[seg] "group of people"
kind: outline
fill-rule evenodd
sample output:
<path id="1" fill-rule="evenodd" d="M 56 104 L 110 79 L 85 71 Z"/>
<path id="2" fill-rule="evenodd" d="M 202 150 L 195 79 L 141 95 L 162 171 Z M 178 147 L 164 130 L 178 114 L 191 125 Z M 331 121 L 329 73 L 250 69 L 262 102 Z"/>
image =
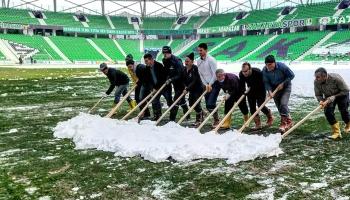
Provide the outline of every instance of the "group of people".
<path id="1" fill-rule="evenodd" d="M 262 70 L 253 67 L 247 62 L 243 63 L 239 76 L 226 72 L 222 69 L 218 69 L 216 60 L 208 54 L 208 47 L 206 43 L 200 43 L 197 49 L 199 57 L 196 61 L 193 52 L 186 56 L 183 64 L 182 60 L 173 54 L 170 46 L 164 46 L 162 50 L 163 58 L 160 64 L 149 52 L 143 56 L 144 64 L 136 64 L 130 53 L 125 60 L 129 75 L 136 85 L 135 94 L 135 103 L 129 96 L 127 99 L 131 108 L 148 96 L 153 91 L 161 90 L 152 102 L 153 120 L 158 120 L 162 114 L 160 96 L 164 97 L 168 106 L 172 105 L 174 101 L 181 97 L 177 103 L 170 111 L 169 121 L 175 121 L 180 106 L 185 114 L 188 109 L 184 93 L 189 93 L 188 102 L 191 107 L 204 92 L 205 106 L 207 111 L 211 113 L 216 107 L 220 90 L 225 91 L 224 102 L 225 100 L 224 111 L 226 115 L 236 102 L 244 95 L 244 99 L 238 105 L 245 123 L 249 120 L 249 111 L 252 116 L 256 112 L 256 108 L 261 106 L 267 98 L 273 98 L 281 119 L 278 131 L 283 133 L 292 127 L 293 123 L 288 105 L 292 87 L 292 81 L 295 75 L 291 69 L 283 63 L 276 61 L 273 55 L 268 55 L 265 59 L 265 66 Z M 346 125 L 345 132 L 350 132 L 350 122 L 348 109 L 349 103 L 349 89 L 344 80 L 338 74 L 328 73 L 324 68 L 320 68 L 315 71 L 315 95 L 323 108 L 328 121 L 332 127 L 332 139 L 341 138 L 340 126 L 334 116 L 335 105 L 338 105 L 342 118 Z M 106 93 L 108 96 L 117 85 L 114 103 L 118 103 L 121 95 L 126 95 L 129 82 L 129 77 L 121 71 L 109 68 L 104 63 L 100 65 L 100 69 L 109 79 L 111 84 Z M 204 119 L 205 113 L 199 102 L 195 107 L 196 119 L 193 125 L 198 127 Z M 266 126 L 271 126 L 275 120 L 270 108 L 264 107 L 260 110 L 267 116 Z M 258 113 L 254 118 L 255 125 L 253 129 L 257 130 L 263 127 Z M 219 126 L 220 120 L 217 111 L 213 115 L 213 127 Z M 231 127 L 231 118 L 230 115 L 220 127 L 226 129 Z M 140 119 L 151 119 L 150 110 L 146 108 Z M 140 106 L 141 111 L 145 103 Z"/>

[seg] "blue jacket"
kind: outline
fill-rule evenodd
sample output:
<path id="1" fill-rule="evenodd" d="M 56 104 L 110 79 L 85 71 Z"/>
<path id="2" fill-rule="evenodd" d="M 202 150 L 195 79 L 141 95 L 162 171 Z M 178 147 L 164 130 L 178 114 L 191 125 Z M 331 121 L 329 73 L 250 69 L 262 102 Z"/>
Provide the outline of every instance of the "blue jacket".
<path id="1" fill-rule="evenodd" d="M 293 72 L 288 66 L 283 63 L 279 62 L 276 62 L 276 66 L 274 70 L 269 72 L 266 66 L 263 69 L 263 79 L 266 91 L 273 91 L 279 84 L 284 83 L 285 88 L 286 87 L 290 85 L 291 85 L 291 81 L 294 77 L 295 76 Z"/>

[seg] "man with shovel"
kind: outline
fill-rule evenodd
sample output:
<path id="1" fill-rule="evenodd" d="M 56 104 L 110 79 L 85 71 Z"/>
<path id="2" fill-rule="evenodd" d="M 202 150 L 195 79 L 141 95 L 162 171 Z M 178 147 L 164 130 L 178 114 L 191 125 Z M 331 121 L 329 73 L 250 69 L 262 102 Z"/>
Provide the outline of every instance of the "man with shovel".
<path id="1" fill-rule="evenodd" d="M 114 102 L 114 104 L 118 104 L 120 100 L 121 95 L 125 96 L 128 92 L 129 80 L 128 76 L 123 72 L 119 70 L 113 68 L 109 68 L 106 63 L 102 63 L 101 65 L 100 63 L 100 71 L 107 76 L 108 80 L 109 78 L 110 85 L 107 91 L 105 92 L 104 97 L 110 95 L 112 91 L 116 88 Z M 130 96 L 129 97 L 128 95 L 127 100 L 131 109 L 133 109 L 136 105 L 136 101 L 132 100 Z"/>
<path id="2" fill-rule="evenodd" d="M 217 81 L 214 82 L 215 87 L 221 88 L 226 94 L 225 99 L 225 107 L 224 112 L 226 115 L 229 111 L 238 100 L 244 93 L 244 86 L 241 85 L 238 77 L 234 74 L 229 73 L 225 73 L 223 69 L 217 69 L 216 72 Z M 244 121 L 245 123 L 248 119 L 248 109 L 247 107 L 245 97 L 244 100 L 240 102 L 238 106 L 240 110 L 243 115 Z M 222 126 L 219 128 L 226 129 L 227 129 L 231 127 L 231 114 L 226 120 Z"/>
<path id="3" fill-rule="evenodd" d="M 328 122 L 332 128 L 332 135 L 329 137 L 332 139 L 337 139 L 342 137 L 339 122 L 336 120 L 334 112 L 335 110 L 335 106 L 337 105 L 341 115 L 342 119 L 346 125 L 344 131 L 349 134 L 350 130 L 350 119 L 348 110 L 349 104 L 349 88 L 343 79 L 339 74 L 333 73 L 327 73 L 326 69 L 322 68 L 318 68 L 315 72 L 315 76 L 314 87 L 315 95 L 320 104 L 324 108 L 324 112 Z"/>
<path id="4" fill-rule="evenodd" d="M 265 66 L 262 71 L 263 71 L 263 79 L 265 88 L 268 92 L 269 97 L 273 98 L 276 106 L 280 114 L 281 119 L 279 130 L 282 134 L 292 127 L 293 123 L 288 106 L 290 96 L 292 87 L 291 81 L 295 76 L 291 69 L 285 64 L 280 62 L 276 62 L 273 55 L 268 55 L 265 59 Z M 273 96 L 273 91 L 279 91 Z"/>
<path id="5" fill-rule="evenodd" d="M 251 115 L 253 115 L 256 111 L 256 106 L 260 107 L 262 105 L 266 98 L 266 92 L 263 80 L 263 76 L 262 71 L 258 68 L 252 68 L 250 64 L 251 63 L 246 62 L 242 64 L 242 68 L 240 74 L 239 72 L 240 85 L 242 85 L 245 89 L 245 84 L 248 84 L 247 85 L 250 89 L 247 95 L 248 99 L 248 102 Z M 273 117 L 271 110 L 264 106 L 261 111 L 266 115 L 267 119 L 266 125 L 270 127 L 273 123 L 274 118 Z M 259 114 L 258 114 L 254 117 L 255 127 L 252 129 L 256 130 L 261 129 L 261 123 Z"/>

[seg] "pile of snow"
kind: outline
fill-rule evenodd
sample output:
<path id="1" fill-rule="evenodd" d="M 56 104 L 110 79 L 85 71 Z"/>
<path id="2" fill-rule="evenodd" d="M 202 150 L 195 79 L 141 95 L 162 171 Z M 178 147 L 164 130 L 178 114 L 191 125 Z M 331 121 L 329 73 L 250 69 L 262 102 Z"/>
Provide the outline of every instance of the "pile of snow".
<path id="1" fill-rule="evenodd" d="M 279 155 L 282 151 L 279 146 L 282 138 L 280 134 L 272 134 L 267 137 L 263 136 L 242 134 L 230 131 L 220 135 L 211 132 L 204 134 L 200 134 L 197 129 L 191 128 L 186 128 L 172 122 L 162 126 L 155 126 L 151 121 L 144 121 L 140 124 L 134 121 L 122 121 L 103 117 L 81 113 L 79 115 L 67 121 L 58 123 L 54 130 L 54 136 L 60 138 L 72 138 L 75 143 L 77 149 L 85 149 L 94 148 L 105 151 L 114 152 L 116 156 L 128 157 L 139 156 L 152 162 L 160 162 L 168 160 L 169 157 L 181 162 L 188 162 L 195 159 L 214 159 L 216 158 L 227 159 L 227 163 L 232 164 L 242 161 L 252 160 L 259 157 L 266 157 Z"/>

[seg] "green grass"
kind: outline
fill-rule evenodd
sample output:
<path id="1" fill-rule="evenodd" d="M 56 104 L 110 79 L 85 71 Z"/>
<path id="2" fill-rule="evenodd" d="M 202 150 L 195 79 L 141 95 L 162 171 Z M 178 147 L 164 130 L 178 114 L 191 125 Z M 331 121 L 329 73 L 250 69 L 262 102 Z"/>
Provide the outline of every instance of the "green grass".
<path id="1" fill-rule="evenodd" d="M 264 158 L 240 163 L 236 165 L 227 165 L 224 159 L 208 160 L 186 164 L 166 162 L 160 163 L 151 163 L 138 157 L 132 158 L 115 157 L 113 153 L 94 150 L 76 150 L 72 140 L 54 138 L 52 129 L 59 122 L 72 118 L 80 112 L 86 112 L 98 99 L 100 93 L 108 87 L 107 79 L 98 75 L 95 69 L 52 69 L 48 70 L 24 69 L 8 69 L 0 69 L 0 199 L 37 199 L 44 196 L 49 196 L 53 199 L 78 199 L 82 196 L 88 200 L 92 194 L 102 193 L 97 199 L 160 199 L 162 196 L 169 199 L 248 199 L 248 195 L 265 191 L 276 199 L 287 195 L 288 199 L 335 199 L 334 195 L 346 197 L 350 196 L 349 173 L 350 162 L 349 143 L 349 136 L 345 135 L 341 141 L 326 140 L 323 136 L 329 134 L 329 128 L 322 113 L 317 114 L 284 140 L 281 144 L 284 153 L 277 157 Z M 297 99 L 291 101 L 292 118 L 299 120 L 318 105 L 313 98 L 293 97 Z M 97 110 L 96 114 L 105 115 L 112 106 L 112 97 L 105 100 Z M 233 126 L 237 128 L 242 124 L 242 115 L 237 111 L 234 115 Z M 328 187 L 311 190 L 309 184 L 327 182 Z M 278 117 L 274 126 L 262 133 L 274 133 L 278 125 Z M 125 105 L 116 117 L 125 114 L 128 107 Z M 38 188 L 31 195 L 27 192 L 30 187 Z M 9 129 L 18 129 L 18 132 L 9 133 Z M 49 156 L 58 156 L 48 160 L 42 159 Z M 155 193 L 156 189 L 165 193 L 160 195 Z M 208 125 L 205 129 L 210 130 Z"/>

